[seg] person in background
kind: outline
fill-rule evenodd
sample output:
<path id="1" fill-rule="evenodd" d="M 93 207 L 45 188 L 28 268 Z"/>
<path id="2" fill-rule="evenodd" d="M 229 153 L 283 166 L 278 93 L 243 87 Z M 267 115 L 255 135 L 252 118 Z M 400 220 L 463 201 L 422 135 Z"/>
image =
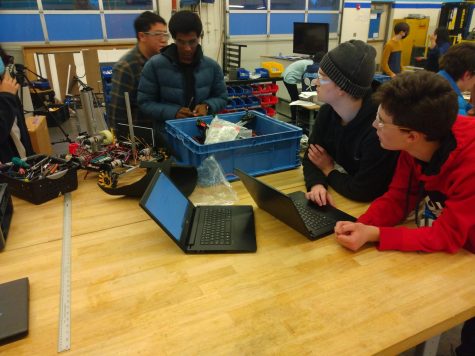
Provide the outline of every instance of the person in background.
<path id="1" fill-rule="evenodd" d="M 377 128 L 381 146 L 389 150 L 402 150 L 395 174 L 387 193 L 375 200 L 357 222 L 339 221 L 335 227 L 336 241 L 354 252 L 368 242 L 376 242 L 378 250 L 422 251 L 429 252 L 442 251 L 455 254 L 462 247 L 475 254 L 475 210 L 466 208 L 475 205 L 475 119 L 457 115 L 457 95 L 446 80 L 434 73 L 427 71 L 419 71 L 414 73 L 405 73 L 382 85 L 376 94 L 376 98 L 380 103 L 378 113 L 373 125 Z M 454 350 L 458 356 L 475 355 L 475 317 L 465 322 L 462 330 L 461 345 Z M 403 221 L 414 208 L 418 228 L 393 227 Z"/>
<path id="2" fill-rule="evenodd" d="M 441 70 L 437 73 L 448 81 L 458 96 L 458 104 L 459 114 L 464 115 L 475 115 L 475 111 L 471 103 L 463 97 L 462 92 L 467 91 L 472 91 L 475 86 L 475 43 L 467 42 L 462 42 L 450 47 L 446 54 L 441 58 L 440 65 Z"/>
<path id="3" fill-rule="evenodd" d="M 113 69 L 111 95 L 111 100 L 108 106 L 108 117 L 110 127 L 115 129 L 117 123 L 128 123 L 124 93 L 128 91 L 130 103 L 133 123 L 139 126 L 152 127 L 152 121 L 147 117 L 141 114 L 138 108 L 137 99 L 137 90 L 141 72 L 146 61 L 154 55 L 159 53 L 161 49 L 167 45 L 169 37 L 166 21 L 159 15 L 150 11 L 145 11 L 136 18 L 134 22 L 134 26 L 137 40 L 137 45 L 128 52 L 114 65 Z"/>
<path id="4" fill-rule="evenodd" d="M 299 99 L 299 93 L 297 85 L 302 82 L 302 77 L 308 66 L 315 65 L 318 67 L 318 64 L 324 55 L 324 52 L 318 52 L 310 59 L 304 59 L 293 62 L 287 66 L 282 75 L 284 84 L 289 94 L 291 101 L 295 101 Z M 298 108 L 295 106 L 290 106 L 291 114 L 291 121 L 294 125 L 297 120 L 297 112 Z"/>
<path id="5" fill-rule="evenodd" d="M 165 120 L 214 114 L 224 109 L 227 99 L 227 92 L 222 70 L 218 63 L 212 59 L 205 56 L 199 43 L 202 32 L 202 22 L 197 14 L 189 11 L 179 11 L 172 16 L 169 23 L 169 30 L 175 42 L 162 50 L 160 54 L 148 61 L 144 67 L 138 90 L 138 100 L 141 111 L 149 117 L 153 118 L 159 130 L 163 133 Z"/>
<path id="6" fill-rule="evenodd" d="M 4 62 L 0 58 L 0 162 L 5 163 L 11 161 L 13 157 L 17 157 L 24 158 L 34 153 L 31 144 L 20 101 L 16 94 L 20 87 L 14 78 L 13 79 L 7 71 L 6 73 Z M 2 51 L 0 47 L 0 52 Z"/>
<path id="7" fill-rule="evenodd" d="M 325 103 L 319 111 L 309 139 L 309 146 L 303 158 L 303 171 L 307 190 L 306 197 L 320 206 L 329 203 L 333 205 L 332 197 L 327 190 L 328 186 L 349 199 L 360 201 L 371 201 L 385 192 L 392 177 L 398 153 L 385 150 L 380 146 L 375 130 L 372 125 L 378 107 L 371 99 L 371 86 L 375 70 L 376 49 L 360 40 L 353 40 L 343 43 L 326 54 L 321 61 L 317 81 L 317 90 L 318 100 Z"/>
<path id="8" fill-rule="evenodd" d="M 448 30 L 445 28 L 440 27 L 435 30 L 433 34 L 430 35 L 430 41 L 427 55 L 427 59 L 426 64 L 424 68 L 429 71 L 438 72 L 439 70 L 439 60 L 448 50 L 451 44 L 450 45 Z"/>
<path id="9" fill-rule="evenodd" d="M 395 35 L 385 44 L 382 55 L 381 62 L 381 68 L 384 74 L 394 77 L 395 75 L 400 73 L 402 69 L 402 45 L 401 41 L 408 36 L 410 28 L 406 22 L 398 22 L 394 27 L 394 31 Z"/>

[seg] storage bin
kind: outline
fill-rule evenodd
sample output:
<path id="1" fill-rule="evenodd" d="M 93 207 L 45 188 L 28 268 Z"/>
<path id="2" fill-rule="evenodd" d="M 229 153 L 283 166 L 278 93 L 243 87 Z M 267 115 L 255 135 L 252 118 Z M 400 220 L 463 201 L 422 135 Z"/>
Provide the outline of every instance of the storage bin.
<path id="1" fill-rule="evenodd" d="M 271 95 L 264 95 L 266 96 L 261 96 L 259 97 L 261 101 L 261 106 L 268 106 L 277 104 L 278 100 L 279 99 L 275 96 Z"/>
<path id="2" fill-rule="evenodd" d="M 242 86 L 241 86 L 243 94 L 244 95 L 252 95 L 253 89 L 250 85 L 244 85 Z"/>
<path id="3" fill-rule="evenodd" d="M 30 88 L 30 93 L 32 101 L 33 107 L 33 108 L 37 110 L 41 110 L 45 108 L 45 106 L 53 104 L 55 101 L 55 92 L 51 89 L 50 88 L 46 89 Z"/>
<path id="4" fill-rule="evenodd" d="M 243 95 L 243 88 L 239 86 L 234 86 L 233 88 L 234 92 L 234 96 L 239 96 Z"/>
<path id="5" fill-rule="evenodd" d="M 253 84 L 255 85 L 251 85 L 252 89 L 252 94 L 257 95 L 261 94 L 264 87 L 264 86 L 257 84 Z"/>
<path id="6" fill-rule="evenodd" d="M 199 166 L 208 156 L 213 155 L 220 163 L 227 177 L 231 180 L 235 178 L 233 172 L 235 168 L 239 168 L 253 175 L 259 175 L 282 170 L 291 169 L 300 166 L 299 149 L 302 129 L 297 127 L 269 117 L 257 111 L 248 111 L 256 115 L 255 119 L 246 125 L 256 133 L 256 137 L 207 145 L 201 145 L 192 138 L 201 134 L 197 127 L 195 118 L 166 121 L 166 129 L 168 142 L 176 153 L 176 158 L 179 163 L 188 165 Z M 218 117 L 236 124 L 246 113 L 240 112 L 222 114 Z M 211 116 L 201 118 L 208 124 L 213 120 Z"/>
<path id="7" fill-rule="evenodd" d="M 69 109 L 67 105 L 57 104 L 47 106 L 46 110 L 35 110 L 33 115 L 39 115 L 46 116 L 47 122 L 47 127 L 56 127 L 61 124 L 68 120 L 70 116 L 69 113 Z"/>
<path id="8" fill-rule="evenodd" d="M 250 72 L 246 70 L 243 68 L 238 68 L 237 73 L 237 78 L 240 80 L 248 80 L 250 76 Z"/>
<path id="9" fill-rule="evenodd" d="M 233 99 L 229 99 L 228 98 L 227 103 L 225 107 L 225 110 L 233 110 L 235 108 L 234 104 Z"/>
<path id="10" fill-rule="evenodd" d="M 244 101 L 242 100 L 244 99 L 239 98 L 236 98 L 232 99 L 234 106 L 235 109 L 243 108 L 245 105 Z"/>
<path id="11" fill-rule="evenodd" d="M 260 78 L 269 78 L 269 71 L 267 69 L 259 67 L 260 68 L 255 68 L 255 72 L 256 74 L 260 74 Z"/>
<path id="12" fill-rule="evenodd" d="M 266 84 L 264 84 L 260 85 L 261 89 L 260 87 L 260 93 L 263 94 L 271 93 L 271 87 Z"/>
<path id="13" fill-rule="evenodd" d="M 249 96 L 248 98 L 250 106 L 252 107 L 253 106 L 258 106 L 260 105 L 260 101 L 258 97 L 254 96 Z"/>
<path id="14" fill-rule="evenodd" d="M 260 102 L 258 98 L 254 96 L 248 96 L 250 97 L 243 98 L 244 103 L 247 108 L 253 107 L 260 106 Z"/>
<path id="15" fill-rule="evenodd" d="M 230 97 L 235 96 L 235 92 L 233 87 L 229 86 L 227 86 L 227 91 L 228 97 Z"/>
<path id="16" fill-rule="evenodd" d="M 65 160 L 44 155 L 35 155 L 27 158 L 26 161 L 31 167 L 45 158 L 50 158 L 52 164 L 58 163 L 67 167 L 66 173 L 56 179 L 52 179 L 47 176 L 41 179 L 29 181 L 14 177 L 12 170 L 15 170 L 15 166 L 7 165 L 1 168 L 0 173 L 0 183 L 7 183 L 11 194 L 17 197 L 28 201 L 35 204 L 41 204 L 57 197 L 62 194 L 75 190 L 78 186 L 77 175 L 78 164 L 74 162 L 66 162 Z"/>
<path id="17" fill-rule="evenodd" d="M 276 110 L 271 107 L 267 107 L 265 108 L 266 114 L 267 115 L 271 117 L 275 116 L 276 114 Z"/>
<path id="18" fill-rule="evenodd" d="M 267 62 L 263 62 L 261 63 L 262 67 L 268 70 L 270 79 L 271 78 L 276 77 L 280 77 L 282 74 L 284 70 L 284 68 L 282 64 L 277 62 L 269 61 Z"/>
<path id="19" fill-rule="evenodd" d="M 277 84 L 271 83 L 272 84 L 267 84 L 266 86 L 268 91 L 271 93 L 275 94 L 279 90 L 279 86 Z"/>

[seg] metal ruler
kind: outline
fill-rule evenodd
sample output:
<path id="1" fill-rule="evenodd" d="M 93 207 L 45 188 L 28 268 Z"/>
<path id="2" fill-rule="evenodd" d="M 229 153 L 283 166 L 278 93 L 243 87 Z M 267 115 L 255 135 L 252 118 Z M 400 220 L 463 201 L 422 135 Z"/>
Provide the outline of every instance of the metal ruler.
<path id="1" fill-rule="evenodd" d="M 70 349 L 71 325 L 71 235 L 72 213 L 72 202 L 71 193 L 65 193 L 64 198 L 63 234 L 62 248 L 61 271 L 60 300 L 58 338 L 58 352 L 66 351 Z"/>

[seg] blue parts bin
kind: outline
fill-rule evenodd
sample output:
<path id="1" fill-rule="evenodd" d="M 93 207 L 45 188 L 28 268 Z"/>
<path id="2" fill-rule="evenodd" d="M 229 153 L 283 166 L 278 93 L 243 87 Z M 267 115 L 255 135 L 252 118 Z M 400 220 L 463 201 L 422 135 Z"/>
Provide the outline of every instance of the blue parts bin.
<path id="1" fill-rule="evenodd" d="M 240 80 L 248 80 L 250 76 L 250 72 L 246 70 L 243 68 L 238 68 L 237 71 L 237 78 Z"/>
<path id="2" fill-rule="evenodd" d="M 200 144 L 193 138 L 201 134 L 196 124 L 196 118 L 172 120 L 166 121 L 167 142 L 176 153 L 177 163 L 198 167 L 204 159 L 213 154 L 222 166 L 226 176 L 232 181 L 234 168 L 239 168 L 253 175 L 260 175 L 294 168 L 300 166 L 299 148 L 303 129 L 269 117 L 258 111 L 253 111 L 257 118 L 245 126 L 256 133 L 255 137 L 207 145 Z M 241 120 L 244 115 L 243 111 L 225 114 L 220 114 L 219 118 L 235 123 Z M 207 116 L 202 118 L 208 125 L 213 117 Z"/>
<path id="3" fill-rule="evenodd" d="M 260 68 L 255 68 L 255 72 L 256 74 L 260 74 L 260 78 L 269 78 L 269 72 L 266 68 L 258 67 Z"/>

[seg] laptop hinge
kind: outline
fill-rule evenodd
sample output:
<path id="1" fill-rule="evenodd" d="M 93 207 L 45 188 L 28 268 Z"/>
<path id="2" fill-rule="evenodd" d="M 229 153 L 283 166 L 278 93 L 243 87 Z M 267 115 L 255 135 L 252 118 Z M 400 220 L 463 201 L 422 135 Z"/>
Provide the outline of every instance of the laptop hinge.
<path id="1" fill-rule="evenodd" d="M 195 242 L 197 231 L 196 231 L 198 224 L 195 222 L 194 224 L 194 218 L 195 220 L 197 214 L 196 213 L 197 207 L 193 207 L 189 217 L 185 220 L 187 220 L 187 225 L 185 229 L 186 230 L 185 235 L 189 237 L 188 242 L 188 246 L 192 246 L 196 243 Z"/>

